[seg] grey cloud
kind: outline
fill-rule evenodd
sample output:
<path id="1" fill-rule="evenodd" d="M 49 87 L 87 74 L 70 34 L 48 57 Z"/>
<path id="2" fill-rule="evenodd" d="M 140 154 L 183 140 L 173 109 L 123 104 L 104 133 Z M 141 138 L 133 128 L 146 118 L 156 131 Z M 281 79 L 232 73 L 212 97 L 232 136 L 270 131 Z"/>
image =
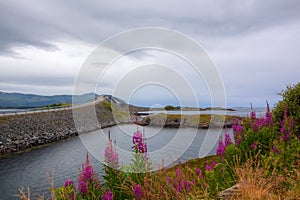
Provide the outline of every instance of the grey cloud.
<path id="1" fill-rule="evenodd" d="M 0 81 L 0 83 L 11 84 L 29 85 L 50 86 L 63 86 L 61 87 L 73 85 L 72 83 L 74 82 L 74 77 L 44 77 L 38 76 L 40 77 L 34 76 L 32 77 L 25 77 L 27 78 L 22 77 L 22 79 L 16 78 L 16 77 Z"/>
<path id="2" fill-rule="evenodd" d="M 55 46 L 51 42 L 58 40 L 63 40 L 69 38 L 73 38 L 96 44 L 111 35 L 130 28 L 149 26 L 158 26 L 171 28 L 182 31 L 192 36 L 195 35 L 217 36 L 221 37 L 252 32 L 282 23 L 299 20 L 300 16 L 300 2 L 296 0 L 241 1 L 234 0 L 225 2 L 215 1 L 191 1 L 187 2 L 179 1 L 138 1 L 138 0 L 127 2 L 99 1 L 91 1 L 87 2 L 66 0 L 62 1 L 55 0 L 47 1 L 27 0 L 26 3 L 15 0 L 10 1 L 2 1 L 0 4 L 0 30 L 1 34 L 0 43 L 0 54 L 10 54 L 17 53 L 12 49 L 19 46 L 30 45 L 46 49 L 55 50 Z"/>
<path id="3" fill-rule="evenodd" d="M 143 1 L 138 0 L 117 2 L 105 0 L 100 1 L 48 0 L 43 1 L 35 0 L 29 0 L 22 2 L 16 0 L 0 1 L 0 56 L 21 57 L 15 48 L 31 46 L 49 51 L 58 51 L 57 42 L 80 41 L 93 46 L 114 34 L 133 28 L 151 26 L 175 29 L 195 38 L 206 47 L 207 51 L 219 68 L 227 91 L 229 105 L 248 105 L 256 100 L 263 106 L 265 99 L 269 99 L 272 106 L 279 98 L 276 94 L 288 84 L 298 82 L 300 76 L 299 65 L 300 61 L 298 54 L 300 50 L 299 36 L 300 32 L 300 1 L 294 0 L 249 0 L 243 1 L 235 0 L 223 1 L 211 0 L 203 1 L 193 0 L 188 2 L 167 0 Z M 39 68 L 43 71 L 46 65 L 33 63 L 39 67 L 30 67 L 30 63 L 24 67 L 24 73 L 17 74 L 20 67 L 17 62 L 8 66 L 16 70 L 7 70 L 4 61 L 1 65 L 0 84 L 0 90 L 25 91 L 34 90 L 42 94 L 50 88 L 53 94 L 58 92 L 71 91 L 74 74 L 62 74 L 60 79 L 56 73 L 34 73 Z M 132 61 L 144 60 L 159 61 L 165 59 L 176 68 L 180 68 L 181 64 L 170 57 L 157 58 L 157 54 L 148 53 L 144 51 L 128 55 Z M 108 81 L 103 83 L 103 91 L 108 91 L 116 77 L 120 73 L 114 73 L 109 77 Z M 149 100 L 140 95 L 136 101 L 141 103 Z M 194 81 L 195 86 L 201 85 Z M 189 71 L 183 73 L 189 75 Z M 129 43 L 134 41 L 125 41 Z M 165 102 L 162 98 L 161 102 Z"/>

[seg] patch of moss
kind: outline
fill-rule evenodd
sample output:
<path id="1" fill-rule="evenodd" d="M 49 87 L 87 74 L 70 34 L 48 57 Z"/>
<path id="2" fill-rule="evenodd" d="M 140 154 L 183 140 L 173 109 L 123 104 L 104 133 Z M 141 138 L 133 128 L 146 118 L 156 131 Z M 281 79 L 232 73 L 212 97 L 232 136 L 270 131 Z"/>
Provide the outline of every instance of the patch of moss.
<path id="1" fill-rule="evenodd" d="M 111 102 L 107 100 L 103 100 L 102 103 L 105 108 L 111 111 L 112 111 L 112 106 Z"/>

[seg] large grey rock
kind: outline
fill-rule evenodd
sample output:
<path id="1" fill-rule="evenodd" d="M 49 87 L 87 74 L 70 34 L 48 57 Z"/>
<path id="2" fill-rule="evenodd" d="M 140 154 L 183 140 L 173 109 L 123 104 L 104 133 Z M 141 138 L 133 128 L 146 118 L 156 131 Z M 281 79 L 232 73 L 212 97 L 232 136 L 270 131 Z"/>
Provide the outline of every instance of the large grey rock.
<path id="1" fill-rule="evenodd" d="M 218 198 L 225 200 L 229 200 L 233 197 L 237 197 L 241 195 L 240 185 L 238 184 L 235 185 L 223 191 L 218 194 Z"/>

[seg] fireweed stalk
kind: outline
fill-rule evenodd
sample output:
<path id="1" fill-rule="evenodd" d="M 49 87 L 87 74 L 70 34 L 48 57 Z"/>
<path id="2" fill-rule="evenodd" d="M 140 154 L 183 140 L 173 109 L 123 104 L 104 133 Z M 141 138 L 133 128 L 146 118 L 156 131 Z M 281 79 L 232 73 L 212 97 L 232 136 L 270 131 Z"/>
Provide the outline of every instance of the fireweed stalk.
<path id="1" fill-rule="evenodd" d="M 116 139 L 114 142 L 114 146 L 110 137 L 110 130 L 108 133 L 108 140 L 109 140 L 107 145 L 105 149 L 104 155 L 105 159 L 105 164 L 109 166 L 108 167 L 112 168 L 117 169 L 119 165 L 119 159 L 118 154 L 116 150 Z"/>
<path id="2" fill-rule="evenodd" d="M 86 162 L 82 164 L 82 169 L 80 170 L 78 182 L 78 189 L 80 193 L 82 196 L 86 196 L 89 195 L 90 190 L 100 190 L 101 188 L 100 182 L 99 181 L 89 160 L 88 153 L 86 156 Z"/>
<path id="3" fill-rule="evenodd" d="M 281 140 L 279 141 L 283 141 L 283 165 L 286 166 L 287 166 L 288 154 L 288 147 L 291 142 L 291 134 L 294 128 L 294 122 L 292 118 L 287 116 L 287 110 L 285 107 L 283 118 L 280 122 L 280 127 L 281 125 L 280 132 L 280 133 L 278 137 Z M 275 150 L 276 152 L 275 148 L 273 151 Z"/>
<path id="4" fill-rule="evenodd" d="M 110 131 L 108 131 L 108 142 L 105 148 L 104 155 L 105 159 L 104 164 L 104 169 L 105 175 L 104 173 L 103 177 L 105 181 L 104 186 L 104 190 L 107 191 L 103 194 L 102 199 L 114 199 L 115 196 L 117 199 L 119 194 L 120 196 L 120 192 L 119 192 L 117 187 L 115 187 L 121 184 L 119 183 L 122 182 L 122 173 L 118 170 L 119 166 L 119 158 L 118 154 L 116 150 L 116 141 L 113 143 L 111 138 Z"/>
<path id="5" fill-rule="evenodd" d="M 132 141 L 133 144 L 132 148 L 134 153 L 140 153 L 144 155 L 145 159 L 147 159 L 147 144 L 145 142 L 144 137 L 142 132 L 138 130 L 139 131 L 137 131 L 133 134 Z"/>
<path id="6" fill-rule="evenodd" d="M 234 139 L 235 145 L 239 145 L 242 141 L 242 140 L 244 133 L 244 127 L 242 126 L 240 121 L 236 122 L 235 121 L 232 125 L 233 132 L 234 136 Z"/>
<path id="7" fill-rule="evenodd" d="M 223 156 L 227 147 L 231 144 L 232 144 L 232 141 L 229 134 L 226 131 L 225 136 L 225 140 L 223 143 L 222 136 L 222 135 L 220 136 L 218 145 L 216 153 L 219 156 Z"/>
<path id="8" fill-rule="evenodd" d="M 131 170 L 129 171 L 136 173 L 144 173 L 150 170 L 152 166 L 147 154 L 148 150 L 147 148 L 147 144 L 145 141 L 145 133 L 139 130 L 138 121 L 137 115 L 136 117 L 136 125 L 137 131 L 135 131 L 132 137 L 132 142 L 133 146 L 132 147 L 133 155 L 134 157 L 133 162 L 130 167 Z"/>

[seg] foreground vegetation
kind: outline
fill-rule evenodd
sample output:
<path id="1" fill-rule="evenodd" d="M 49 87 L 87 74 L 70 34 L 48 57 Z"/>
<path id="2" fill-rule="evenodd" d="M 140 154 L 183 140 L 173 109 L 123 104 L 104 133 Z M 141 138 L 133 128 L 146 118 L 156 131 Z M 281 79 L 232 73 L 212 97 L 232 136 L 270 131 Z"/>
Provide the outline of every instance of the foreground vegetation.
<path id="1" fill-rule="evenodd" d="M 117 153 L 113 143 L 110 139 L 105 150 L 104 183 L 100 182 L 89 161 L 88 156 L 79 173 L 78 184 L 75 185 L 73 180 L 66 180 L 65 185 L 57 189 L 51 188 L 53 199 L 134 199 L 138 200 L 145 199 L 215 199 L 219 198 L 242 199 L 300 199 L 300 139 L 298 129 L 299 123 L 292 118 L 300 113 L 288 113 L 289 105 L 287 101 L 281 114 L 271 114 L 268 104 L 265 117 L 257 118 L 255 111 L 250 112 L 250 117 L 233 123 L 234 137 L 232 141 L 228 133 L 220 136 L 216 155 L 200 159 L 195 159 L 183 164 L 179 164 L 169 169 L 164 168 L 152 173 L 148 172 L 152 166 L 147 153 L 147 145 L 143 138 L 143 133 L 138 130 L 134 133 L 132 140 L 133 144 L 132 149 L 133 156 L 132 163 L 128 166 L 120 166 Z M 219 193 L 233 186 L 239 189 L 226 193 Z M 22 190 L 20 199 L 30 199 Z M 291 91 L 299 85 L 290 87 Z M 300 91 L 297 96 L 300 97 Z"/>

